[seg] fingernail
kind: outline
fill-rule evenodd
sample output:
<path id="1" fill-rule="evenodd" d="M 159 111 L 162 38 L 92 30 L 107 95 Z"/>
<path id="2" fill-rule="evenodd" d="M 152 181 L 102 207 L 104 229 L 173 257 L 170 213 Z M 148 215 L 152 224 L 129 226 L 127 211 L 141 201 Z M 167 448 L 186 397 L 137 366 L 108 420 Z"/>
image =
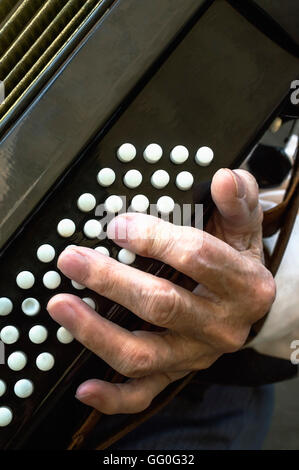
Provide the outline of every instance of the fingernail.
<path id="1" fill-rule="evenodd" d="M 118 216 L 115 218 L 108 224 L 107 229 L 107 235 L 109 239 L 120 241 L 126 241 L 128 238 L 128 232 L 129 222 L 127 217 L 123 216 Z"/>
<path id="2" fill-rule="evenodd" d="M 77 251 L 71 248 L 67 248 L 69 249 L 64 250 L 60 256 L 57 263 L 58 267 L 62 272 L 66 276 L 78 282 L 82 281 L 86 278 L 88 271 L 88 262 L 87 258 Z"/>
<path id="3" fill-rule="evenodd" d="M 232 170 L 232 172 L 236 188 L 236 196 L 241 199 L 245 196 L 246 192 L 245 184 L 244 183 L 242 178 L 236 171 Z"/>
<path id="4" fill-rule="evenodd" d="M 85 398 L 89 397 L 88 387 L 84 384 L 83 384 L 79 386 L 76 392 L 75 397 L 76 398 L 80 400 Z"/>

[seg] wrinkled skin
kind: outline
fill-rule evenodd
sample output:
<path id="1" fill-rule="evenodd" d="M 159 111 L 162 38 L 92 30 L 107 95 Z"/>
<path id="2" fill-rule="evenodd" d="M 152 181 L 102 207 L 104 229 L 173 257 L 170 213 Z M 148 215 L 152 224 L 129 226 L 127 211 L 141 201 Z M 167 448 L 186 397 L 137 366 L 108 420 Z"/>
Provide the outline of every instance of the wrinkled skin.
<path id="1" fill-rule="evenodd" d="M 122 305 L 144 320 L 165 329 L 159 333 L 140 331 L 131 332 L 103 318 L 76 296 L 63 294 L 53 297 L 48 304 L 48 310 L 52 318 L 69 330 L 83 344 L 129 380 L 122 384 L 112 384 L 95 378 L 80 385 L 76 395 L 79 400 L 107 414 L 140 412 L 149 406 L 153 398 L 170 383 L 193 371 L 209 368 L 222 354 L 238 351 L 244 345 L 252 325 L 268 312 L 275 298 L 275 284 L 270 272 L 263 266 L 262 225 L 262 211 L 258 201 L 258 187 L 253 177 L 245 171 L 222 169 L 215 174 L 212 184 L 212 195 L 216 208 L 209 222 L 206 233 L 195 228 L 176 226 L 144 214 L 127 214 L 116 217 L 108 226 L 108 234 L 118 245 L 143 256 L 158 259 L 190 277 L 199 284 L 193 293 L 168 281 L 137 270 L 90 249 L 81 247 L 68 248 L 59 257 L 58 268 L 68 277 Z M 126 237 L 117 236 L 125 230 Z"/>

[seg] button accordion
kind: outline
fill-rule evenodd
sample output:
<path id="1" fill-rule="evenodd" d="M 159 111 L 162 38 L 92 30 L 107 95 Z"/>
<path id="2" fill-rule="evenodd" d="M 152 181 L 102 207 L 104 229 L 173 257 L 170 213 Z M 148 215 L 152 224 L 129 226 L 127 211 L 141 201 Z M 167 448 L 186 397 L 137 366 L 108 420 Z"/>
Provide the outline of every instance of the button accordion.
<path id="1" fill-rule="evenodd" d="M 203 204 L 205 217 L 212 207 L 209 190 L 211 178 L 218 168 L 238 166 L 254 147 L 265 130 L 288 98 L 290 87 L 298 72 L 298 58 L 283 34 L 276 34 L 270 18 L 253 25 L 251 4 L 245 12 L 243 2 L 180 0 L 3 0 L 0 4 L 0 78 L 3 97 L 0 107 L 0 277 L 0 447 L 6 449 L 37 448 L 65 448 L 72 434 L 91 412 L 74 398 L 76 387 L 91 374 L 110 379 L 112 372 L 109 367 L 73 339 L 69 332 L 55 323 L 47 314 L 46 306 L 52 295 L 66 291 L 80 296 L 100 314 L 129 328 L 135 328 L 138 321 L 130 312 L 61 275 L 56 268 L 57 258 L 67 245 L 87 246 L 126 263 L 160 276 L 170 277 L 174 272 L 154 260 L 144 259 L 118 247 L 104 237 L 107 219 L 124 210 L 143 212 L 156 211 L 157 216 L 173 217 L 175 207 L 192 207 L 182 223 L 192 223 L 196 204 Z M 101 215 L 96 209 L 103 207 Z"/>

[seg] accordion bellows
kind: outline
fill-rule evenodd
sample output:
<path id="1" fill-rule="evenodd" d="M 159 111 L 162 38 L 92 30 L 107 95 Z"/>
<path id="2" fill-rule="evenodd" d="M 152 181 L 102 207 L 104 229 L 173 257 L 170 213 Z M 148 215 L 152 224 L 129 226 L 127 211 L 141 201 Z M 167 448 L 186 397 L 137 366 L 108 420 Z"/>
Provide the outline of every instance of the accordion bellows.
<path id="1" fill-rule="evenodd" d="M 79 27 L 85 22 L 94 9 L 101 4 L 103 0 L 3 0 L 0 5 L 0 80 L 4 83 L 6 100 L 0 107 L 0 119 L 6 115 L 21 96 L 32 84 L 59 52 L 70 40 Z"/>

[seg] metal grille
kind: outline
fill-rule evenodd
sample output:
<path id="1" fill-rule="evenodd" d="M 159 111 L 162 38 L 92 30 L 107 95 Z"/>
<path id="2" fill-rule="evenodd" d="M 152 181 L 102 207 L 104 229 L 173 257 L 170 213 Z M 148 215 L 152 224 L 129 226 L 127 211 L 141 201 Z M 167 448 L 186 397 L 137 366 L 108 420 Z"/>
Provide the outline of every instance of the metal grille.
<path id="1" fill-rule="evenodd" d="M 0 79 L 5 90 L 5 100 L 0 106 L 0 121 L 10 110 L 59 52 L 70 40 L 78 29 L 87 19 L 92 12 L 101 4 L 104 0 L 1 0 L 0 5 Z"/>

